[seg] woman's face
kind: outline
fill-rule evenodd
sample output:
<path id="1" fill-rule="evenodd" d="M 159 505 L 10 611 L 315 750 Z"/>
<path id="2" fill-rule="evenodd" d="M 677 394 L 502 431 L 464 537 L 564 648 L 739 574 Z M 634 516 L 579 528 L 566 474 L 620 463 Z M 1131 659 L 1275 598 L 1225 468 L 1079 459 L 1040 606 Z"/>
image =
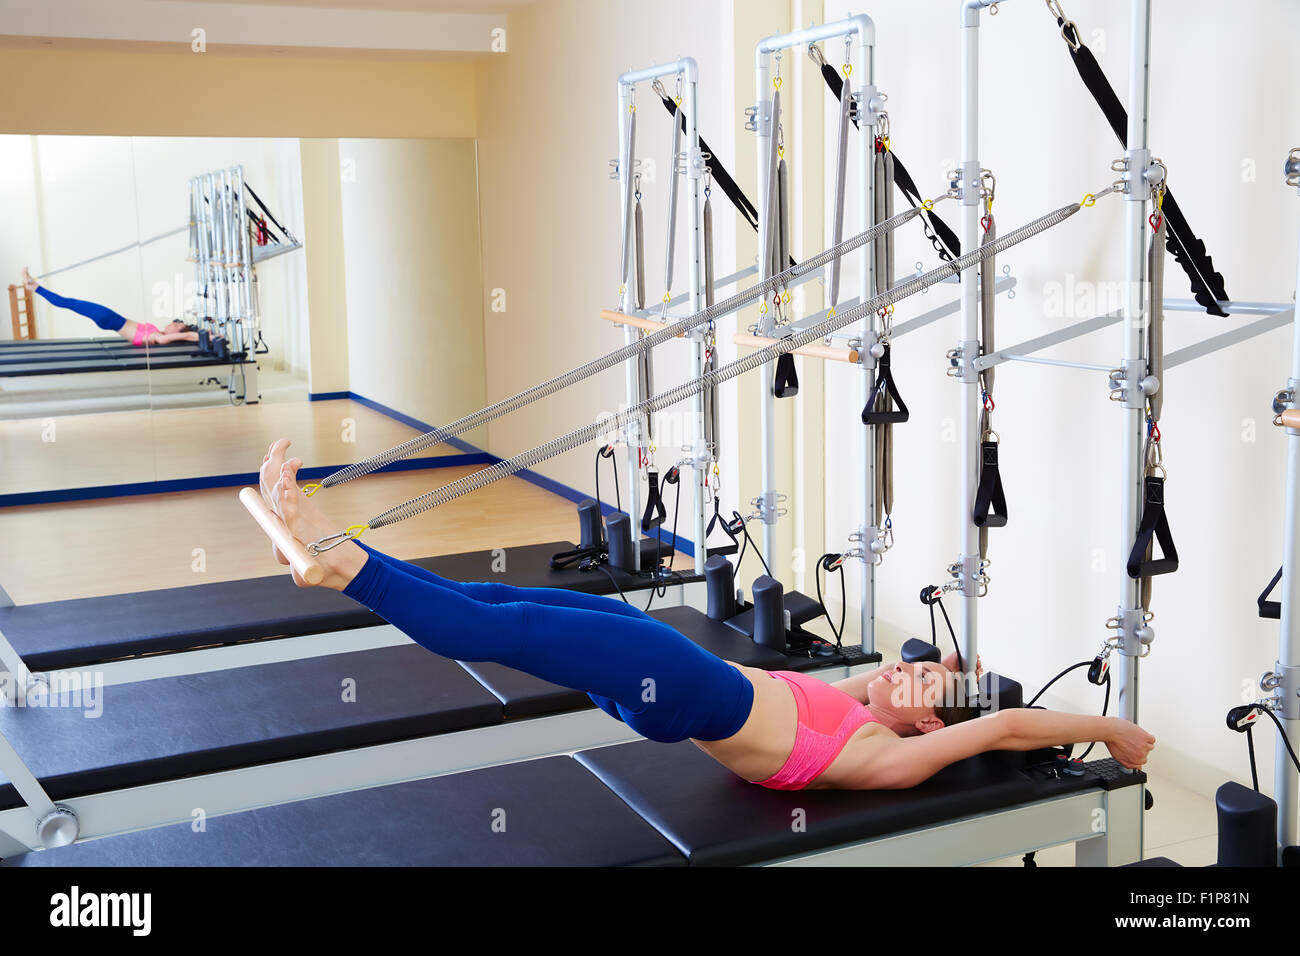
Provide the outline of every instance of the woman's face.
<path id="1" fill-rule="evenodd" d="M 169 322 L 162 331 L 171 334 L 185 331 L 185 327 L 183 323 L 179 322 Z"/>
<path id="2" fill-rule="evenodd" d="M 868 707 L 877 718 L 888 717 L 895 723 L 911 728 L 917 733 L 925 733 L 941 727 L 942 723 L 935 715 L 935 705 L 943 703 L 945 694 L 950 686 L 950 672 L 941 664 L 930 662 L 900 662 L 891 669 L 884 672 L 868 686 Z"/>

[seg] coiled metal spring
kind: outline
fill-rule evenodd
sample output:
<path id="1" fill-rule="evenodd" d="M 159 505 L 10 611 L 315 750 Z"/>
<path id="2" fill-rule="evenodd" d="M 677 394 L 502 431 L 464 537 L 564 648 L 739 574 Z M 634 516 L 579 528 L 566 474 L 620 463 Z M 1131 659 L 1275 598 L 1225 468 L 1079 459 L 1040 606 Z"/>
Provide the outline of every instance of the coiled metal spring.
<path id="1" fill-rule="evenodd" d="M 922 212 L 924 207 L 917 206 L 893 217 L 770 278 L 690 316 L 685 317 L 630 344 L 543 383 L 531 387 L 511 397 L 497 402 L 446 426 L 434 429 L 388 450 L 346 467 L 324 478 L 319 484 L 323 488 L 335 486 L 378 470 L 394 462 L 480 426 L 624 362 L 696 328 L 760 299 L 769 292 L 901 226 Z"/>
<path id="2" fill-rule="evenodd" d="M 625 426 L 776 359 L 780 355 L 817 342 L 833 332 L 933 285 L 1056 225 L 1073 216 L 1081 207 L 1080 202 L 1067 205 L 878 295 L 863 304 L 715 370 L 600 420 L 405 502 L 371 519 L 367 524 L 372 530 L 410 518 L 477 490 L 496 481 L 589 442 L 611 430 Z M 810 259 L 802 268 L 814 268 Z"/>

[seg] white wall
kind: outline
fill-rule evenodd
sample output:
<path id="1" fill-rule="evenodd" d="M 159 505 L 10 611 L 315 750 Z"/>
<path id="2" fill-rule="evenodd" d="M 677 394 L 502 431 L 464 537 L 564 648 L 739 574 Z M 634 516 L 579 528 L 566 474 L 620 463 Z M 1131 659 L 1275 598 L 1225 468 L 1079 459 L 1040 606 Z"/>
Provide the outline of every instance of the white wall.
<path id="1" fill-rule="evenodd" d="M 349 389 L 430 424 L 446 424 L 484 406 L 484 358 L 474 141 L 468 140 L 340 140 L 339 144 L 344 262 L 346 277 Z M 483 435 L 472 432 L 462 436 L 469 442 L 482 443 Z"/>
<path id="2" fill-rule="evenodd" d="M 1257 619 L 1253 600 L 1280 562 L 1285 443 L 1269 424 L 1271 396 L 1288 377 L 1291 331 L 1287 327 L 1168 373 L 1163 420 L 1169 515 L 1182 563 L 1179 572 L 1154 583 L 1156 644 L 1142 667 L 1140 719 L 1160 740 L 1153 766 L 1210 781 L 1249 774 L 1242 740 L 1222 727 L 1224 714 L 1275 660 L 1277 624 Z M 1067 664 L 1096 654 L 1119 599 L 1124 552 L 1119 535 L 1119 422 L 1102 374 L 1018 364 L 998 368 L 995 421 L 1011 518 L 1006 528 L 991 532 L 991 592 L 980 604 L 980 649 L 986 663 L 1005 668 L 1034 690 Z M 1278 175 L 1288 149 L 1300 142 L 1300 94 L 1290 73 L 1300 7 L 1277 0 L 1233 7 L 1195 0 L 1153 6 L 1150 141 L 1167 165 L 1174 194 L 1238 300 L 1291 301 L 1300 204 Z M 995 214 L 1003 232 L 1105 185 L 1121 148 L 1080 81 L 1054 23 L 1039 4 L 1008 3 L 981 28 L 981 162 L 998 176 Z M 913 418 L 897 429 L 897 545 L 879 572 L 879 617 L 886 634 L 909 636 L 929 631 L 928 616 L 915 597 L 921 583 L 938 581 L 959 550 L 961 513 L 955 433 L 957 390 L 942 374 L 943 353 L 958 341 L 956 316 L 897 342 L 894 369 Z M 877 0 L 870 12 L 878 27 L 878 84 L 888 95 L 894 146 L 926 195 L 938 194 L 960 148 L 957 4 Z M 1006 346 L 1117 306 L 1077 300 L 1061 315 L 1061 289 L 1104 290 L 1123 280 L 1123 202 L 1112 197 L 1001 257 L 1019 280 L 1017 297 L 999 299 L 997 344 Z M 830 439 L 855 425 L 858 397 L 850 369 L 828 368 L 826 442 L 828 538 L 840 537 L 856 523 L 856 467 L 849 443 Z M 1069 9 L 1122 100 L 1127 98 L 1128 3 L 1101 0 Z M 1166 325 L 1167 351 L 1253 320 L 1172 312 Z M 1118 327 L 1044 354 L 1113 366 L 1123 354 Z M 900 233 L 898 267 L 936 260 L 917 226 Z M 1055 687 L 1058 703 L 1088 711 L 1099 705 L 1097 690 L 1069 678 Z M 898 306 L 900 322 L 953 295 L 934 290 Z M 1190 297 L 1183 273 L 1170 257 L 1166 265 L 1166 296 Z M 1260 749 L 1261 777 L 1271 779 L 1272 743 Z M 827 0 L 826 19 L 845 15 L 848 4 Z M 956 205 L 941 206 L 946 221 L 957 226 Z"/>

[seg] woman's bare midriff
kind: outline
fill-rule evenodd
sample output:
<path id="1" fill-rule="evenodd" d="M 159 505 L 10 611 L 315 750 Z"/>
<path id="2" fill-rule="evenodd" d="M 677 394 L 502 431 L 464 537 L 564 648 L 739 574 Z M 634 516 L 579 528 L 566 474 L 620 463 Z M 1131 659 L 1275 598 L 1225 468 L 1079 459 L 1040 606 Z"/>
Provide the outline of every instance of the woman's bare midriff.
<path id="1" fill-rule="evenodd" d="M 766 780 L 778 772 L 791 756 L 798 724 L 798 710 L 792 689 L 786 681 L 774 678 L 763 670 L 727 662 L 741 672 L 754 687 L 754 700 L 750 715 L 740 730 L 730 737 L 715 741 L 692 740 L 697 746 L 739 776 L 752 782 Z M 857 761 L 857 749 L 854 745 L 859 739 L 891 731 L 874 721 L 858 729 L 828 768 L 805 789 L 834 788 L 839 770 Z"/>

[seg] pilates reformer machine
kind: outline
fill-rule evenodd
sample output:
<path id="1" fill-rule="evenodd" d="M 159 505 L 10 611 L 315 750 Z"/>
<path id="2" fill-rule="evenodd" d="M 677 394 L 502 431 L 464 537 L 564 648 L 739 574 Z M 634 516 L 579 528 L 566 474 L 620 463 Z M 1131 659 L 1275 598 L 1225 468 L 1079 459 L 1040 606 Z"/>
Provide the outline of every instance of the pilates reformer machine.
<path id="1" fill-rule="evenodd" d="M 0 610 L 0 628 L 22 642 L 0 642 L 9 698 L 47 698 L 61 676 L 81 665 L 106 674 L 104 691 L 121 695 L 94 725 L 90 743 L 74 708 L 0 708 L 0 854 L 21 865 L 426 863 L 571 864 L 970 863 L 1076 841 L 1079 863 L 1126 863 L 1140 858 L 1145 776 L 1100 760 L 1060 773 L 1037 773 L 1016 755 L 986 754 L 955 764 L 909 793 L 779 793 L 746 785 L 687 743 L 669 746 L 630 740 L 624 727 L 589 709 L 571 712 L 573 692 L 485 665 L 461 665 L 429 655 L 332 593 L 292 590 L 282 576 L 253 582 L 258 598 L 235 605 L 256 617 L 259 602 L 283 615 L 257 634 L 201 631 L 188 646 L 242 639 L 246 644 L 116 661 L 131 637 L 87 647 L 42 648 L 60 614 L 81 622 L 89 609 L 44 607 L 20 633 L 24 609 Z M 804 325 L 728 365 L 714 365 L 692 381 L 633 403 L 612 419 L 590 424 L 303 548 L 290 540 L 251 490 L 245 503 L 308 581 L 315 556 L 335 543 L 447 502 L 560 453 L 621 430 L 640 442 L 646 417 L 757 368 L 769 379 L 782 358 L 873 317 L 935 284 L 961 277 L 963 346 L 954 357 L 963 389 L 965 438 L 980 436 L 979 358 L 1028 356 L 1039 344 L 980 355 L 975 270 L 1006 249 L 1066 220 L 1108 192 L 1125 193 L 1129 206 L 1131 266 L 1142 269 L 1149 160 L 1144 147 L 1130 147 L 1124 180 L 1010 232 L 979 238 L 979 208 L 986 198 L 977 153 L 975 73 L 981 0 L 961 6 L 965 95 L 963 164 L 956 185 L 963 210 L 962 252 L 941 266 L 868 295 L 857 305 Z M 833 681 L 854 667 L 788 657 L 726 625 L 728 584 L 724 578 L 706 614 L 689 606 L 654 612 L 721 657 L 755 665 L 811 670 Z M 838 257 L 862 248 L 922 211 L 881 219 L 864 232 L 791 269 L 768 262 L 746 305 Z M 964 602 L 961 652 L 976 655 L 975 599 L 984 588 L 974 519 L 956 571 Z M 1116 384 L 1126 393 L 1125 439 L 1140 447 L 1146 341 L 1126 335 L 1135 355 Z M 597 363 L 637 365 L 640 353 L 725 314 L 706 309 L 664 324 Z M 1134 102 L 1144 144 L 1148 0 L 1134 0 Z M 469 424 L 455 423 L 320 482 L 323 488 L 363 474 Z M 1144 654 L 1145 612 L 1118 620 L 1120 658 Z M 866 75 L 875 38 L 870 20 L 821 27 L 823 37 L 856 34 Z M 976 442 L 969 440 L 962 510 L 971 514 L 980 485 Z M 562 386 L 557 379 L 462 420 L 479 422 Z M 1124 522 L 1126 552 L 1137 535 L 1142 455 L 1134 454 L 1133 501 Z M 154 651 L 183 648 L 175 622 L 163 622 L 142 642 Z M 139 739 L 143 721 L 166 721 L 184 745 Z M 459 578 L 486 577 L 487 553 L 455 563 Z M 254 638 L 328 630 L 331 615 L 358 630 L 272 641 Z M 348 710 L 337 705 L 340 678 L 365 688 Z M 503 833 L 478 824 L 500 807 L 515 808 Z M 1122 608 L 1138 609 L 1135 583 L 1126 580 Z M 105 631 L 118 625 L 104 604 L 97 613 Z M 807 813 L 806 831 L 789 826 L 796 808 Z M 26 851 L 75 840 L 85 842 L 39 854 Z M 859 357 L 870 354 L 876 333 L 858 342 Z M 704 536 L 697 536 L 697 565 L 706 553 Z M 40 763 L 28 771 L 19 750 Z"/>
<path id="2" fill-rule="evenodd" d="M 231 371 L 224 385 L 233 403 L 258 402 L 257 357 L 267 351 L 262 334 L 258 304 L 256 264 L 299 248 L 303 245 L 271 212 L 244 179 L 242 165 L 193 177 L 188 183 L 189 225 L 41 274 L 41 280 L 184 233 L 189 237 L 188 261 L 194 263 L 195 304 L 186 310 L 184 321 L 197 327 L 200 342 L 138 348 L 118 336 L 47 340 L 37 338 L 32 295 L 20 286 L 9 286 L 14 341 L 0 343 L 0 378 L 115 371 L 154 371 L 230 365 Z"/>
<path id="3" fill-rule="evenodd" d="M 0 853 L 21 865 L 168 863 L 541 863 L 974 862 L 1061 842 L 1081 841 L 1090 862 L 1124 862 L 1140 854 L 1134 832 L 1117 812 L 1100 831 L 1097 812 L 1141 797 L 1142 774 L 1120 775 L 1104 760 L 1068 776 L 1026 774 L 1017 758 L 992 753 L 953 766 L 910 793 L 791 794 L 763 791 L 739 780 L 688 744 L 667 746 L 629 740 L 626 729 L 588 707 L 574 712 L 574 693 L 502 668 L 458 664 L 429 655 L 387 627 L 278 641 L 244 639 L 245 644 L 120 660 L 129 635 L 114 643 L 49 652 L 50 618 L 86 619 L 87 606 L 0 613 L 0 626 L 26 646 L 0 645 L 14 699 L 46 701 L 80 660 L 103 678 L 103 715 L 89 722 L 73 706 L 0 709 L 0 768 L 10 783 L 0 794 Z M 1075 215 L 1083 206 L 1075 202 L 810 327 L 599 421 L 305 547 L 291 541 L 251 489 L 240 496 L 306 580 L 312 580 L 315 556 L 339 541 L 432 508 L 697 395 L 709 387 L 775 362 Z M 755 665 L 810 670 L 831 680 L 848 675 L 853 666 L 788 656 L 727 624 L 729 584 L 724 578 L 706 614 L 689 607 L 663 608 L 654 613 L 721 657 Z M 282 577 L 244 584 L 295 621 L 273 621 L 258 636 L 303 632 L 345 612 L 353 625 L 376 623 L 331 592 L 294 591 Z M 466 826 L 467 815 L 519 805 L 505 839 L 491 829 Z M 143 643 L 155 651 L 178 647 L 175 621 L 156 624 Z M 913 216 L 904 213 L 846 242 L 831 255 L 852 251 Z M 486 576 L 487 553 L 456 561 L 458 577 Z M 703 320 L 707 310 L 643 338 L 656 344 Z M 168 723 L 168 742 L 142 738 L 141 721 Z M 797 267 L 756 286 L 753 301 L 799 274 Z M 323 488 L 382 466 L 370 459 Z M 789 826 L 794 808 L 810 808 L 807 829 Z M 358 688 L 356 699 L 339 701 L 340 678 Z M 195 640 L 210 644 L 236 636 L 211 632 Z M 257 601 L 248 592 L 237 606 L 255 614 Z M 110 629 L 114 614 L 100 606 L 97 617 Z M 316 850 L 300 837 L 305 831 L 318 835 Z M 625 347 L 613 365 L 635 356 Z"/>

